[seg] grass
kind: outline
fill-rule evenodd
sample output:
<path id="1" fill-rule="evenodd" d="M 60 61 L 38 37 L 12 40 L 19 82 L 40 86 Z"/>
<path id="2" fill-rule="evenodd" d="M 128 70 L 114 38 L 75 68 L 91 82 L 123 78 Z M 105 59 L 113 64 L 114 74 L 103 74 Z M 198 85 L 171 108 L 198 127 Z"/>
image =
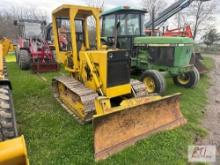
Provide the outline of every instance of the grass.
<path id="1" fill-rule="evenodd" d="M 33 74 L 29 71 L 21 71 L 15 62 L 15 59 L 13 55 L 9 55 L 7 64 L 9 75 L 13 88 L 13 96 L 19 130 L 20 134 L 24 134 L 28 148 L 30 163 L 32 165 L 70 165 L 75 164 L 80 165 L 95 164 L 93 156 L 93 138 L 92 125 L 81 126 L 67 113 L 63 109 L 52 96 L 51 85 L 51 80 L 53 77 L 61 74 L 61 72 L 55 73 L 48 73 L 39 75 Z M 171 80 L 168 80 L 168 85 L 167 95 L 176 92 L 180 92 L 183 94 L 181 100 L 181 110 L 186 118 L 188 119 L 188 124 L 180 128 L 170 131 L 157 134 L 149 138 L 139 142 L 135 145 L 107 159 L 107 160 L 96 163 L 102 165 L 129 164 L 158 165 L 156 164 L 181 165 L 187 163 L 187 148 L 189 144 L 193 144 L 195 137 L 205 135 L 205 130 L 200 127 L 200 123 L 204 112 L 204 107 L 207 102 L 207 98 L 206 94 L 209 86 L 208 75 L 203 75 L 199 84 L 195 89 L 185 89 L 174 86 Z M 210 58 L 206 58 L 205 62 L 210 68 L 214 65 Z"/>

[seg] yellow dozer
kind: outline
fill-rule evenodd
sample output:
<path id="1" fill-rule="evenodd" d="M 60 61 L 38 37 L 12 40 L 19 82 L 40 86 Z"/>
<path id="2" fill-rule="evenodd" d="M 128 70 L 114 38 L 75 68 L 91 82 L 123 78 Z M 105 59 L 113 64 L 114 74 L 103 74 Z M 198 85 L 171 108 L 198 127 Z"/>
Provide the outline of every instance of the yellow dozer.
<path id="1" fill-rule="evenodd" d="M 28 165 L 29 163 L 27 156 L 27 152 L 24 137 L 22 136 L 18 137 L 18 133 L 17 132 L 15 114 L 14 110 L 13 105 L 11 90 L 11 84 L 7 77 L 7 74 L 5 62 L 5 57 L 8 53 L 12 46 L 12 41 L 6 38 L 2 38 L 1 40 L 0 38 L 0 165 Z"/>
<path id="2" fill-rule="evenodd" d="M 69 72 L 70 76 L 63 76 L 54 78 L 52 84 L 55 97 L 67 111 L 81 123 L 86 123 L 92 120 L 94 127 L 94 144 L 95 160 L 104 159 L 113 154 L 156 132 L 176 128 L 186 123 L 186 120 L 181 113 L 179 107 L 179 102 L 180 94 L 175 94 L 171 96 L 162 97 L 157 95 L 148 95 L 146 91 L 145 86 L 141 81 L 130 79 L 130 59 L 129 54 L 126 50 L 114 49 L 109 49 L 105 46 L 101 44 L 100 33 L 100 22 L 99 18 L 101 9 L 83 6 L 63 5 L 53 11 L 52 18 L 54 41 L 58 62 L 64 64 L 65 70 Z M 92 17 L 95 21 L 95 29 L 89 31 L 89 23 Z M 93 40 L 94 45 L 91 44 L 91 34 L 97 38 Z"/>

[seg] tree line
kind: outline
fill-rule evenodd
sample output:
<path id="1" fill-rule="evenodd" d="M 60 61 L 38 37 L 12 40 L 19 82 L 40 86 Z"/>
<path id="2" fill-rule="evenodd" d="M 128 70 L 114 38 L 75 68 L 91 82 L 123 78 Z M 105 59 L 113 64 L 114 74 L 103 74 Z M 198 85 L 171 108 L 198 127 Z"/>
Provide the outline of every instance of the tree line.
<path id="1" fill-rule="evenodd" d="M 17 35 L 18 31 L 17 27 L 15 26 L 14 25 L 14 21 L 17 20 L 24 19 L 43 20 L 47 21 L 48 19 L 48 14 L 47 12 L 43 10 L 39 10 L 35 8 L 31 8 L 21 7 L 23 8 L 14 7 L 12 6 L 11 8 L 3 10 L 0 11 L 0 37 L 7 37 L 13 39 L 15 39 Z"/>

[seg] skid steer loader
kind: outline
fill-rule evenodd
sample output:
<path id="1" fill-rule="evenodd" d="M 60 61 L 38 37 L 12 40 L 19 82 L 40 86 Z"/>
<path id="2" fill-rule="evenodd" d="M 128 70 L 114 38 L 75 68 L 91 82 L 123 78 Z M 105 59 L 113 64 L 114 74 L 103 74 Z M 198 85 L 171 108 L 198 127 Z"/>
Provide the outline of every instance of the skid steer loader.
<path id="1" fill-rule="evenodd" d="M 146 91 L 145 86 L 142 82 L 130 79 L 130 59 L 129 54 L 126 50 L 114 49 L 109 49 L 105 46 L 101 44 L 100 31 L 100 22 L 99 18 L 101 9 L 83 6 L 63 5 L 53 11 L 52 18 L 55 48 L 58 61 L 64 64 L 65 68 L 71 75 L 65 76 L 57 77 L 52 80 L 52 84 L 55 97 L 67 111 L 81 123 L 93 122 L 94 130 L 94 144 L 95 160 L 104 159 L 113 154 L 116 153 L 140 140 L 145 138 L 153 133 L 171 129 L 178 127 L 186 123 L 186 119 L 183 116 L 179 108 L 179 102 L 180 94 L 176 94 L 169 96 L 162 97 L 157 95 L 148 95 Z M 96 46 L 92 48 L 89 41 L 88 25 L 88 21 L 92 16 L 95 20 L 96 24 L 95 35 L 96 33 Z M 60 33 L 60 28 L 65 29 L 67 42 L 65 46 L 59 42 Z"/>
<path id="2" fill-rule="evenodd" d="M 10 40 L 6 38 L 0 38 L 0 165 L 28 165 L 29 163 L 27 156 L 27 151 L 24 138 L 23 136 L 18 137 L 18 135 L 16 125 L 15 113 L 13 108 L 13 104 L 11 92 L 11 84 L 7 77 L 6 67 L 4 59 L 5 55 L 7 55 L 10 48 L 11 48 L 12 44 L 11 40 Z"/>

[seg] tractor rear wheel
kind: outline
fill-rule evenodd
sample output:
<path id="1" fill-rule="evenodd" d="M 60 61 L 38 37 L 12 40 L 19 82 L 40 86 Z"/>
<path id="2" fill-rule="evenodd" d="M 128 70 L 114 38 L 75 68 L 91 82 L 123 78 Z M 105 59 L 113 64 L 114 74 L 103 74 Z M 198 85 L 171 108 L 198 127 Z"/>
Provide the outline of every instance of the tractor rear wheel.
<path id="1" fill-rule="evenodd" d="M 166 88 L 166 84 L 165 80 L 163 76 L 159 71 L 155 70 L 148 70 L 144 72 L 143 72 L 140 79 L 145 84 L 147 91 L 149 94 L 154 93 L 162 94 L 165 90 Z"/>
<path id="2" fill-rule="evenodd" d="M 19 57 L 19 65 L 22 70 L 26 70 L 30 68 L 31 62 L 31 57 L 28 51 L 26 50 L 20 50 Z"/>
<path id="3" fill-rule="evenodd" d="M 56 62 L 56 51 L 54 50 L 52 50 L 53 62 Z"/>
<path id="4" fill-rule="evenodd" d="M 173 77 L 173 81 L 176 85 L 185 87 L 186 88 L 194 88 L 197 84 L 200 79 L 200 75 L 197 69 L 195 68 L 197 67 L 192 67 L 194 68 L 190 71 L 186 73 L 179 75 Z"/>
<path id="5" fill-rule="evenodd" d="M 16 58 L 16 63 L 19 64 L 19 59 L 20 53 L 20 49 L 16 48 L 15 54 Z"/>

